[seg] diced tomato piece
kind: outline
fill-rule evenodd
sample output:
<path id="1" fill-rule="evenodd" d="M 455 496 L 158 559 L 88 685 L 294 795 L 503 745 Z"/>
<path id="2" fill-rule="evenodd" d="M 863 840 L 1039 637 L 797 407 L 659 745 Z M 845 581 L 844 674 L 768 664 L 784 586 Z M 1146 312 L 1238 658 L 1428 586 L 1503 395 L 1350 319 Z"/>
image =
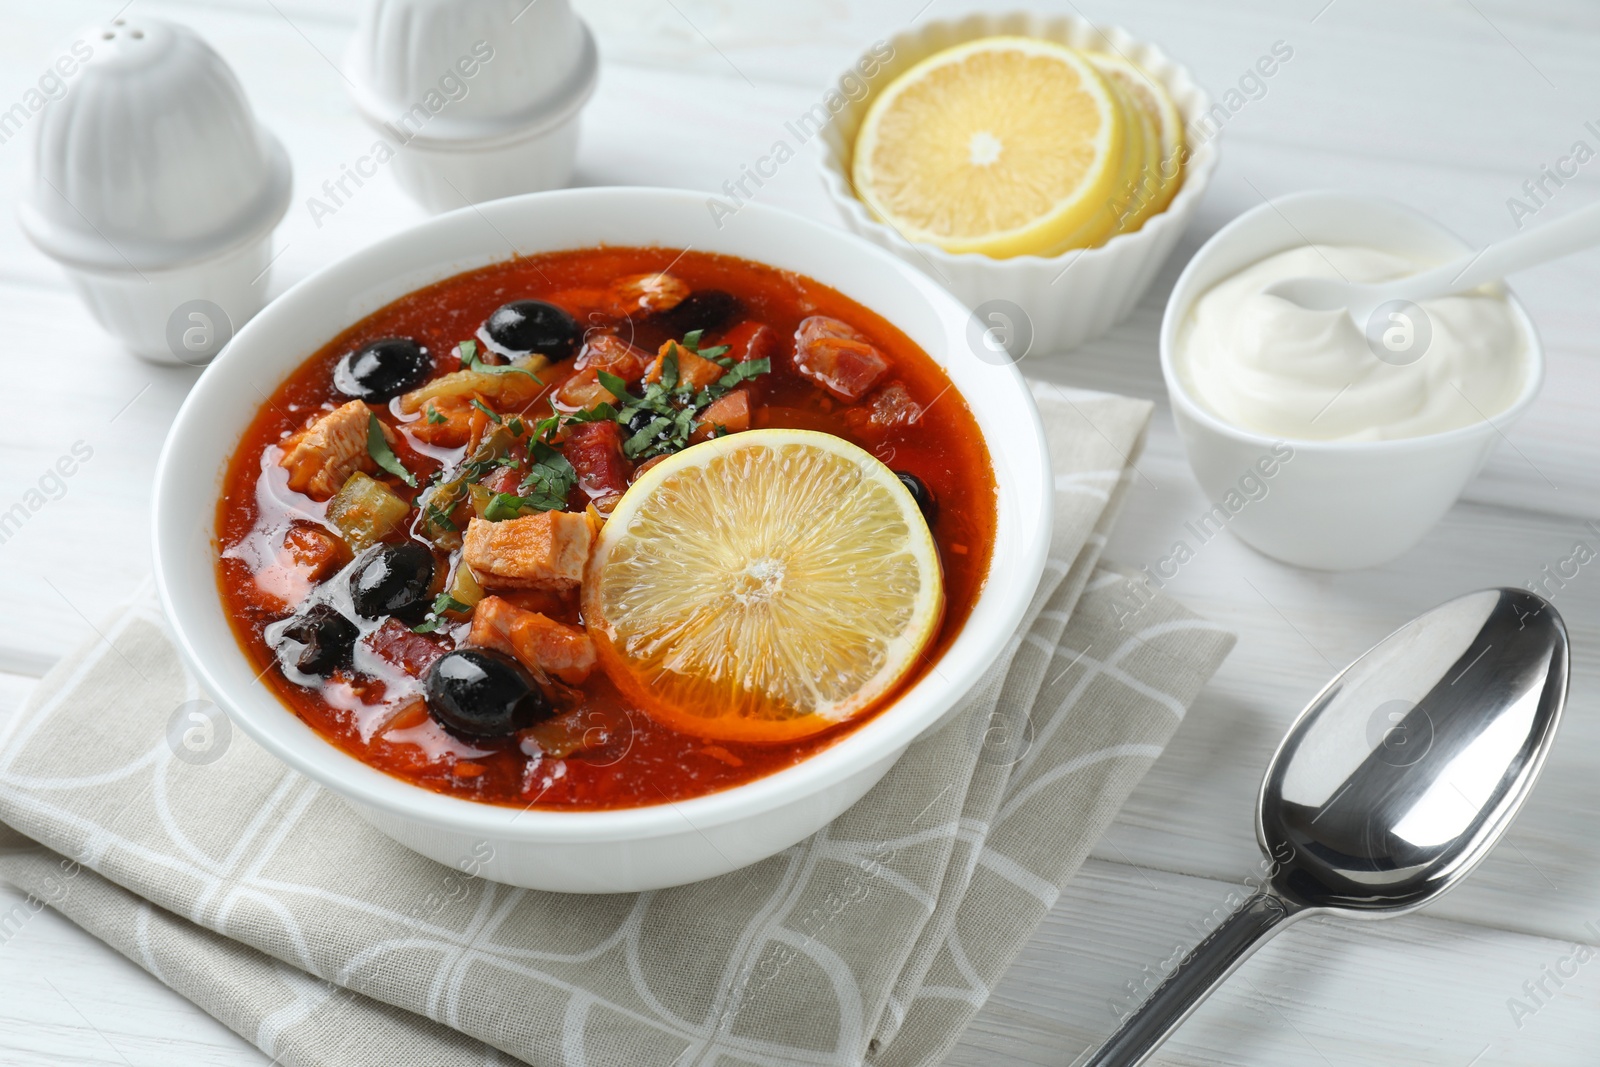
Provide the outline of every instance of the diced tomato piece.
<path id="1" fill-rule="evenodd" d="M 778 333 L 766 324 L 747 319 L 735 325 L 724 334 L 717 343 L 729 346 L 728 356 L 741 363 L 764 358 L 775 360 L 782 352 Z"/>
<path id="2" fill-rule="evenodd" d="M 629 483 L 632 465 L 623 452 L 623 429 L 614 421 L 606 420 L 579 424 L 568 429 L 566 442 L 562 451 L 578 475 L 578 485 L 599 510 L 606 511 L 625 492 Z"/>
<path id="3" fill-rule="evenodd" d="M 494 493 L 518 493 L 523 474 L 514 468 L 507 467 L 499 467 L 483 479 L 480 484 Z"/>
<path id="4" fill-rule="evenodd" d="M 591 368 L 603 369 L 629 382 L 637 381 L 643 373 L 650 358 L 648 353 L 635 347 L 614 334 L 607 332 L 597 332 L 587 338 L 584 347 L 573 365 L 580 370 Z"/>
<path id="5" fill-rule="evenodd" d="M 697 390 L 718 381 L 725 372 L 723 367 L 692 352 L 672 340 L 663 343 L 656 357 L 645 374 L 644 380 L 649 384 L 661 381 L 666 357 L 675 353 L 680 385 L 685 384 Z"/>
<path id="6" fill-rule="evenodd" d="M 852 403 L 862 396 L 889 370 L 889 362 L 857 330 L 842 321 L 824 316 L 812 316 L 802 321 L 796 333 L 795 369 L 841 401 Z"/>
<path id="7" fill-rule="evenodd" d="M 422 677 L 436 660 L 443 656 L 448 649 L 440 640 L 431 636 L 415 633 L 408 627 L 392 617 L 365 639 L 366 646 L 380 659 L 414 677 Z"/>
<path id="8" fill-rule="evenodd" d="M 513 656 L 531 668 L 550 674 L 570 684 L 577 685 L 586 680 L 595 666 L 596 656 L 592 641 L 585 631 L 555 621 L 542 614 L 518 608 L 495 596 L 490 596 L 479 602 L 474 609 L 468 643 L 501 651 Z"/>
<path id="9" fill-rule="evenodd" d="M 741 386 L 714 401 L 696 419 L 695 428 L 690 438 L 691 443 L 711 439 L 718 426 L 730 433 L 743 432 L 751 427 L 751 406 L 749 393 Z"/>

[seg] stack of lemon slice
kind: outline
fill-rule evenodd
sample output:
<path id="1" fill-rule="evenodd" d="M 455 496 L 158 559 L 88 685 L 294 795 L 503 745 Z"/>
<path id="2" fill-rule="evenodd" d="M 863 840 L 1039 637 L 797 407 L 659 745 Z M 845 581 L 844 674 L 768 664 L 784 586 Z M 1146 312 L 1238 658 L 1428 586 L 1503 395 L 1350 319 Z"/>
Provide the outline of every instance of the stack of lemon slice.
<path id="1" fill-rule="evenodd" d="M 851 177 L 857 193 L 875 215 L 909 240 L 931 243 L 953 253 L 975 252 L 999 258 L 1033 254 L 1045 256 L 1101 244 L 1117 234 L 1131 232 L 1168 205 L 1182 181 L 1183 123 L 1163 84 L 1120 54 L 1081 51 L 1050 41 L 1020 37 L 990 37 L 967 42 L 925 58 L 892 82 L 870 105 L 856 139 Z"/>

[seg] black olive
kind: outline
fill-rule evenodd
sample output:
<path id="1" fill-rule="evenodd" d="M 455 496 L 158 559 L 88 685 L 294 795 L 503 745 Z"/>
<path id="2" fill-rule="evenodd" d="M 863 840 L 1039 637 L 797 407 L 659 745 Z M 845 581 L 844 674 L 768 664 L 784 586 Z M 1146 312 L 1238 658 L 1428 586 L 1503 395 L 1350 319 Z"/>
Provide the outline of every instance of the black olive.
<path id="1" fill-rule="evenodd" d="M 435 573 L 435 560 L 430 550 L 417 541 L 407 541 L 397 545 L 384 545 L 372 551 L 350 576 L 350 588 L 353 604 L 359 615 L 374 619 L 387 615 L 421 616 L 430 602 L 428 594 Z"/>
<path id="2" fill-rule="evenodd" d="M 652 314 L 650 324 L 658 328 L 670 338 L 679 339 L 691 331 L 700 330 L 713 333 L 732 325 L 735 320 L 743 316 L 744 306 L 739 298 L 725 291 L 715 289 L 695 290 L 674 307 Z"/>
<path id="3" fill-rule="evenodd" d="M 542 688 L 522 666 L 508 656 L 487 649 L 468 648 L 451 651 L 434 662 L 426 678 L 426 699 L 432 717 L 450 734 L 467 741 L 505 738 L 551 716 L 555 710 Z"/>
<path id="4" fill-rule="evenodd" d="M 629 416 L 626 424 L 630 433 L 638 433 L 650 425 L 652 421 L 658 417 L 656 412 L 646 409 L 639 409 Z"/>
<path id="5" fill-rule="evenodd" d="M 557 362 L 576 353 L 582 338 L 582 330 L 571 315 L 555 305 L 535 300 L 519 300 L 503 305 L 492 312 L 479 331 L 479 336 L 495 351 L 502 355 L 514 358 L 533 353 Z"/>
<path id="6" fill-rule="evenodd" d="M 350 666 L 355 641 L 359 635 L 356 625 L 327 603 L 317 603 L 291 619 L 281 632 L 278 653 L 285 663 L 306 674 L 324 676 L 339 668 Z"/>
<path id="7" fill-rule="evenodd" d="M 374 341 L 348 353 L 340 359 L 335 368 L 333 377 L 336 388 L 346 396 L 371 402 L 385 402 L 422 384 L 433 370 L 432 359 L 413 339 L 400 337 L 389 337 Z"/>
<path id="8" fill-rule="evenodd" d="M 895 474 L 912 495 L 927 522 L 931 525 L 936 519 L 938 512 L 938 503 L 932 492 L 920 478 L 908 472 L 898 471 Z"/>

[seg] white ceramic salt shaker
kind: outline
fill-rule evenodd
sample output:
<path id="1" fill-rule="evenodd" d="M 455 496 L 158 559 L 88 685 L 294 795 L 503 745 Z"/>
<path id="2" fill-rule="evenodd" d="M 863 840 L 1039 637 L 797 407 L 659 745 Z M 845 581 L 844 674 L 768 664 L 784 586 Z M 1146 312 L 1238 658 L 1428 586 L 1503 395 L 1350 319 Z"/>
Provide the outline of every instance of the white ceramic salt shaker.
<path id="1" fill-rule="evenodd" d="M 505 196 L 560 187 L 570 181 L 578 140 L 579 113 L 596 86 L 599 58 L 591 32 L 565 0 L 367 0 L 345 64 L 357 109 L 382 139 L 368 156 L 374 174 L 379 164 L 391 165 L 405 192 L 430 211 L 439 212 Z"/>
<path id="2" fill-rule="evenodd" d="M 260 125 L 228 64 L 189 27 L 131 14 L 83 35 L 92 52 L 66 93 L 42 112 L 35 134 L 31 181 L 18 206 L 22 229 L 41 250 L 61 263 L 96 320 L 137 354 L 158 362 L 204 364 L 264 303 L 273 229 L 288 208 L 292 169 L 281 143 Z"/>

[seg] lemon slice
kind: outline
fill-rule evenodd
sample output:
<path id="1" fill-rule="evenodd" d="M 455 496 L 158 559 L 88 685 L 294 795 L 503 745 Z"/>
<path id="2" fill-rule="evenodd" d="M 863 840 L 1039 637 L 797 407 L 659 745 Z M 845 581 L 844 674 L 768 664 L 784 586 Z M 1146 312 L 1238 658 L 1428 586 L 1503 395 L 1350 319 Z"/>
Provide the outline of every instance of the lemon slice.
<path id="1" fill-rule="evenodd" d="M 1078 52 L 1053 42 L 1017 37 L 991 37 L 967 42 L 926 58 L 906 71 L 872 101 L 857 137 L 851 171 L 855 190 L 872 212 L 909 240 L 933 243 L 953 253 L 976 252 L 998 257 L 1043 253 L 1093 228 L 1097 213 L 1105 217 L 1124 163 L 1128 119 L 1104 77 Z"/>
<path id="2" fill-rule="evenodd" d="M 1085 53 L 1085 57 L 1105 78 L 1120 106 L 1127 125 L 1126 145 L 1121 169 L 1104 212 L 1094 218 L 1092 227 L 1069 240 L 1062 249 L 1097 246 L 1116 235 L 1137 228 L 1137 213 L 1154 188 L 1146 188 L 1148 171 L 1159 148 L 1159 132 L 1154 121 L 1136 97 L 1133 79 L 1138 77 L 1137 68 L 1119 58 L 1102 53 Z"/>
<path id="3" fill-rule="evenodd" d="M 1142 68 L 1122 57 L 1097 52 L 1090 59 L 1129 101 L 1139 118 L 1147 143 L 1144 175 L 1132 200 L 1131 209 L 1118 232 L 1136 230 L 1150 217 L 1166 208 L 1181 185 L 1184 137 L 1181 115 L 1164 86 Z"/>
<path id="4" fill-rule="evenodd" d="M 585 575 L 583 601 L 586 624 L 611 679 L 651 717 L 677 730 L 716 740 L 781 742 L 813 734 L 865 712 L 906 677 L 939 627 L 943 608 L 942 576 L 935 543 L 915 501 L 896 475 L 866 451 L 831 434 L 762 428 L 689 447 L 651 468 L 624 495 L 599 535 Z"/>

